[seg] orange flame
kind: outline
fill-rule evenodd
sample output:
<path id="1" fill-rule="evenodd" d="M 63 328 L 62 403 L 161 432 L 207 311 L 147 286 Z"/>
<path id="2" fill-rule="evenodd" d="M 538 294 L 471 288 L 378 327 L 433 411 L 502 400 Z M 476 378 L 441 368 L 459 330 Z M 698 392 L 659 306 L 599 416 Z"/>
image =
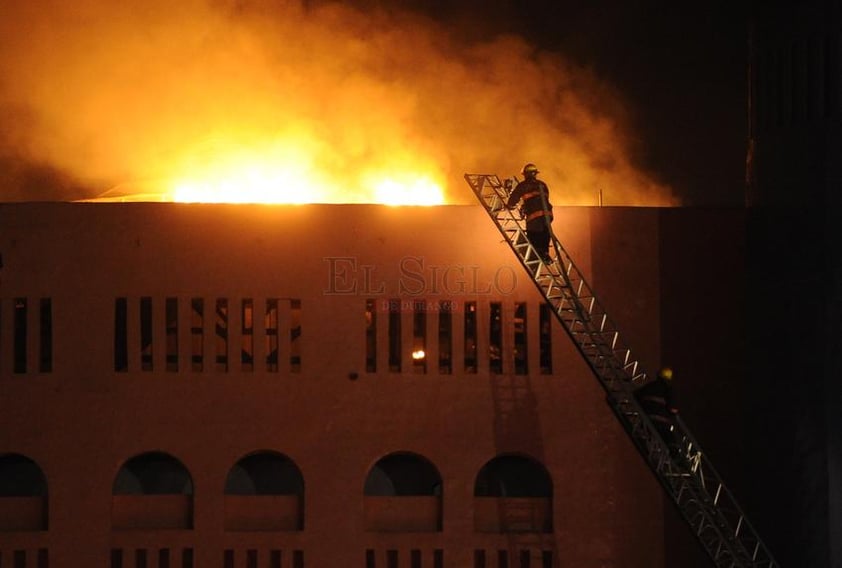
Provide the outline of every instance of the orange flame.
<path id="1" fill-rule="evenodd" d="M 594 205 L 600 188 L 611 205 L 673 205 L 672 192 L 635 166 L 621 100 L 610 87 L 559 55 L 538 51 L 518 37 L 492 37 L 468 43 L 459 32 L 422 16 L 394 9 L 363 12 L 344 3 L 246 0 L 126 0 L 118 3 L 107 0 L 0 2 L 0 164 L 9 153 L 35 164 L 46 164 L 92 188 L 87 196 L 117 186 L 102 197 L 112 200 L 164 200 L 218 202 L 439 204 L 474 202 L 461 174 L 467 171 L 512 175 L 526 162 L 538 163 L 558 205 Z M 158 180 L 137 191 L 139 180 Z M 0 199 L 16 192 L 0 186 Z"/>

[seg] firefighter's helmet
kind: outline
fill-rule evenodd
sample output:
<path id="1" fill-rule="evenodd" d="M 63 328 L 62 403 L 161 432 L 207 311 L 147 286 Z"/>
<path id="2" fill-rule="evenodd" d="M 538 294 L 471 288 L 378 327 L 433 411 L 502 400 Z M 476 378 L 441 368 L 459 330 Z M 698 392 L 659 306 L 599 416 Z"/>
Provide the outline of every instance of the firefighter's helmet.
<path id="1" fill-rule="evenodd" d="M 536 165 L 532 163 L 527 163 L 522 170 L 522 174 L 527 177 L 533 177 L 540 172 L 539 171 Z"/>
<path id="2" fill-rule="evenodd" d="M 658 373 L 658 377 L 667 381 L 672 380 L 673 376 L 673 370 L 669 367 L 662 367 Z"/>

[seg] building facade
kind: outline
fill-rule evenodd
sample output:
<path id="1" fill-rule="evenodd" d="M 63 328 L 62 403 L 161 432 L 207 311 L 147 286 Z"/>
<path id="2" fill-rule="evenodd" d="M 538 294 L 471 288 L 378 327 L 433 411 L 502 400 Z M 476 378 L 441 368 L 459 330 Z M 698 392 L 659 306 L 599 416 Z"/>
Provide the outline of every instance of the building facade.
<path id="1" fill-rule="evenodd" d="M 188 568 L 427 567 L 702 566 L 705 559 L 606 404 L 599 384 L 481 208 L 468 206 L 436 207 L 21 203 L 0 207 L 0 567 Z M 721 327 L 721 311 L 739 312 L 743 288 L 706 287 L 711 264 L 738 272 L 742 263 L 744 212 L 638 208 L 558 208 L 553 226 L 645 367 L 653 370 L 667 359 L 685 383 L 685 419 L 704 444 L 733 439 L 743 402 L 740 325 Z M 725 445 L 723 475 L 742 479 L 738 445 Z M 723 384 L 735 395 L 721 397 Z"/>

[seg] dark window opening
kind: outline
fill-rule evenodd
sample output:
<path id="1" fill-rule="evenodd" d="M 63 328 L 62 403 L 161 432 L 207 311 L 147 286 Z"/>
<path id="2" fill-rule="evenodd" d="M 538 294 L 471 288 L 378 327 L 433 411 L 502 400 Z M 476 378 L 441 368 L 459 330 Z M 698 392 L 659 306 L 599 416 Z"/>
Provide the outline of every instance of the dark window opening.
<path id="1" fill-rule="evenodd" d="M 271 550 L 270 555 L 270 568 L 281 568 L 282 564 L 282 551 L 278 550 Z"/>
<path id="2" fill-rule="evenodd" d="M 177 372 L 179 368 L 178 351 L 178 298 L 166 298 L 165 303 L 166 360 L 166 370 L 169 372 Z"/>
<path id="3" fill-rule="evenodd" d="M 135 568 L 147 568 L 147 549 L 137 549 L 135 552 Z"/>
<path id="4" fill-rule="evenodd" d="M 254 370 L 254 323 L 253 319 L 254 313 L 253 299 L 247 298 L 242 300 L 241 305 L 241 371 L 250 372 Z"/>
<path id="5" fill-rule="evenodd" d="M 194 554 L 192 548 L 188 548 L 183 550 L 182 555 L 182 568 L 193 568 L 194 562 Z"/>
<path id="6" fill-rule="evenodd" d="M 128 328 L 127 315 L 128 307 L 127 298 L 116 298 L 115 303 L 114 330 L 114 370 L 117 372 L 126 372 L 128 369 Z"/>
<path id="7" fill-rule="evenodd" d="M 552 313 L 550 307 L 546 304 L 542 303 L 539 308 L 539 361 L 542 374 L 552 374 Z"/>
<path id="8" fill-rule="evenodd" d="M 444 553 L 442 549 L 435 549 L 434 552 L 434 568 L 444 568 Z"/>
<path id="9" fill-rule="evenodd" d="M 28 315 L 27 298 L 16 298 L 14 301 L 14 314 L 13 319 L 14 333 L 13 337 L 14 341 L 14 363 L 13 367 L 15 373 L 26 373 L 27 369 L 27 338 L 28 332 L 27 323 Z"/>
<path id="10" fill-rule="evenodd" d="M 503 372 L 503 359 L 502 355 L 503 343 L 503 331 L 502 304 L 498 302 L 493 302 L 490 304 L 489 337 L 489 372 L 498 374 Z"/>
<path id="11" fill-rule="evenodd" d="M 509 568 L 509 555 L 507 550 L 498 550 L 498 568 Z"/>
<path id="12" fill-rule="evenodd" d="M 542 551 L 542 568 L 553 568 L 553 554 L 551 550 Z"/>
<path id="13" fill-rule="evenodd" d="M 401 358 L 402 351 L 401 330 L 401 313 L 400 309 L 401 301 L 398 299 L 389 300 L 389 317 L 388 324 L 389 346 L 389 372 L 401 372 L 402 363 Z"/>
<path id="14" fill-rule="evenodd" d="M 453 340 L 452 336 L 453 322 L 452 313 L 453 303 L 449 301 L 441 301 L 439 305 L 438 318 L 438 336 L 439 358 L 439 374 L 452 374 L 453 367 L 452 362 Z"/>
<path id="15" fill-rule="evenodd" d="M 6 454 L 0 456 L 0 498 L 7 497 L 47 497 L 47 486 L 46 479 L 41 469 L 34 461 L 20 454 Z"/>
<path id="16" fill-rule="evenodd" d="M 248 549 L 246 553 L 246 568 L 258 568 L 258 555 L 256 549 Z"/>
<path id="17" fill-rule="evenodd" d="M 513 455 L 505 455 L 493 459 L 484 466 L 477 475 L 474 494 L 478 497 L 503 497 L 526 498 L 552 497 L 552 484 L 549 474 L 543 465 L 529 457 Z"/>
<path id="18" fill-rule="evenodd" d="M 52 326 L 52 306 L 51 299 L 47 298 L 40 299 L 39 314 L 40 323 L 39 336 L 39 372 L 52 372 L 53 349 Z"/>
<path id="19" fill-rule="evenodd" d="M 216 346 L 215 369 L 219 372 L 228 372 L 228 304 L 227 299 L 223 298 L 216 299 L 215 314 L 215 330 Z"/>
<path id="20" fill-rule="evenodd" d="M 387 563 L 387 568 L 399 568 L 399 562 L 398 551 L 393 549 L 388 549 L 386 556 L 387 560 L 386 565 Z"/>
<path id="21" fill-rule="evenodd" d="M 441 495 L 442 483 L 440 475 L 432 463 L 418 455 L 405 452 L 391 454 L 379 460 L 372 468 L 367 476 L 364 488 L 364 494 L 368 496 L 424 496 Z"/>
<path id="22" fill-rule="evenodd" d="M 49 568 L 49 554 L 47 549 L 42 548 L 38 550 L 38 557 L 37 564 L 38 568 Z"/>
<path id="23" fill-rule="evenodd" d="M 366 300 L 365 318 L 366 326 L 366 344 L 365 348 L 366 358 L 366 372 L 376 372 L 377 367 L 376 354 L 377 337 L 376 304 L 375 300 Z"/>
<path id="24" fill-rule="evenodd" d="M 477 306 L 476 302 L 466 302 L 464 316 L 464 361 L 465 373 L 477 373 Z"/>
<path id="25" fill-rule="evenodd" d="M 123 553 L 122 549 L 111 549 L 111 555 L 110 568 L 123 568 Z"/>
<path id="26" fill-rule="evenodd" d="M 421 551 L 417 549 L 412 549 L 410 552 L 410 568 L 422 568 L 422 558 Z"/>
<path id="27" fill-rule="evenodd" d="M 191 368 L 193 372 L 202 372 L 204 369 L 204 302 L 202 298 L 191 298 Z"/>
<path id="28" fill-rule="evenodd" d="M 286 456 L 270 452 L 260 452 L 242 458 L 229 472 L 226 480 L 225 495 L 304 495 L 304 482 L 302 474 L 296 464 Z"/>
<path id="29" fill-rule="evenodd" d="M 515 374 L 520 375 L 524 375 L 528 374 L 528 346 L 527 339 L 528 335 L 527 318 L 527 307 L 525 303 L 516 303 L 514 314 L 514 358 Z"/>
<path id="30" fill-rule="evenodd" d="M 301 300 L 294 299 L 290 301 L 290 371 L 296 373 L 301 371 L 302 366 L 301 345 L 302 323 L 302 307 Z"/>
<path id="31" fill-rule="evenodd" d="M 27 554 L 25 550 L 15 550 L 13 554 L 13 564 L 14 568 L 26 568 L 26 558 Z"/>
<path id="32" fill-rule="evenodd" d="M 140 347 L 141 351 L 141 369 L 144 371 L 153 371 L 153 356 L 152 299 L 151 297 L 141 297 L 140 302 L 141 343 Z"/>
<path id="33" fill-rule="evenodd" d="M 159 549 L 158 554 L 158 568 L 170 568 L 170 550 L 165 548 L 166 549 Z"/>
<path id="34" fill-rule="evenodd" d="M 520 568 L 530 568 L 531 564 L 531 556 L 529 550 L 520 550 Z"/>
<path id="35" fill-rule="evenodd" d="M 114 481 L 113 494 L 118 495 L 172 495 L 176 494 L 193 495 L 193 484 L 189 473 L 179 461 L 165 453 L 157 452 L 149 452 L 132 458 L 123 465 Z"/>
<path id="36" fill-rule="evenodd" d="M 421 300 L 417 300 L 413 302 L 414 306 L 413 313 L 413 344 L 412 359 L 414 372 L 427 373 L 426 330 L 427 321 L 426 312 L 426 302 Z"/>
<path id="37" fill-rule="evenodd" d="M 376 568 L 375 551 L 371 549 L 366 549 L 366 568 Z"/>
<path id="38" fill-rule="evenodd" d="M 226 549 L 224 552 L 224 560 L 223 562 L 224 568 L 234 568 L 235 560 L 234 555 L 234 551 L 231 549 Z"/>
<path id="39" fill-rule="evenodd" d="M 301 550 L 293 550 L 293 568 L 304 568 L 304 552 Z"/>
<path id="40" fill-rule="evenodd" d="M 486 568 L 486 555 L 484 550 L 474 550 L 474 568 Z"/>
<path id="41" fill-rule="evenodd" d="M 267 299 L 264 317 L 266 360 L 266 370 L 269 372 L 278 372 L 279 368 L 279 357 L 278 353 L 279 345 L 279 324 L 278 299 Z"/>

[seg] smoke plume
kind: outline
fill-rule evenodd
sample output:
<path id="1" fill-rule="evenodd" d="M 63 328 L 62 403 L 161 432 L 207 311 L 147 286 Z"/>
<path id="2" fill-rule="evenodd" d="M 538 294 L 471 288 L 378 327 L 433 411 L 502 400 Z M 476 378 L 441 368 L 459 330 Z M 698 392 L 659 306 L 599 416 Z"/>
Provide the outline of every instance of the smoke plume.
<path id="1" fill-rule="evenodd" d="M 514 175 L 526 161 L 537 163 L 558 204 L 594 204 L 601 189 L 608 204 L 668 205 L 674 202 L 671 191 L 634 166 L 634 147 L 621 97 L 592 74 L 555 54 L 539 51 L 522 38 L 498 35 L 481 41 L 463 39 L 459 30 L 410 11 L 364 10 L 332 2 L 203 0 L 45 1 L 1 3 L 0 14 L 0 200 L 89 198 L 115 186 L 157 192 L 157 183 L 201 171 L 258 152 L 272 160 L 292 164 L 296 175 L 288 180 L 291 190 L 300 193 L 319 183 L 347 188 L 345 196 L 314 200 L 367 201 L 361 180 L 371 171 L 423 171 L 444 186 L 448 203 L 471 203 L 463 172 Z"/>

